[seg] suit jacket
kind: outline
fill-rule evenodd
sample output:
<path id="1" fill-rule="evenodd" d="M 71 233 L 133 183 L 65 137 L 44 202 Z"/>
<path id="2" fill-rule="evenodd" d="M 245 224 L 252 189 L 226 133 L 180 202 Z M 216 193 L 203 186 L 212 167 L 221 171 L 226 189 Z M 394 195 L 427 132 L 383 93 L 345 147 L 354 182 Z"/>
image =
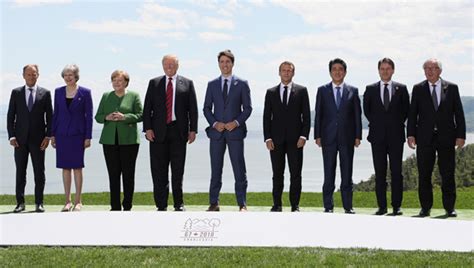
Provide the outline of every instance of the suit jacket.
<path id="1" fill-rule="evenodd" d="M 246 122 L 252 111 L 250 89 L 246 80 L 243 80 L 236 76 L 232 76 L 226 101 L 224 102 L 221 85 L 221 76 L 208 83 L 203 110 L 209 125 L 206 129 L 207 136 L 211 139 L 220 139 L 224 134 L 230 139 L 240 140 L 245 138 L 247 133 Z M 217 121 L 225 123 L 234 121 L 236 119 L 240 126 L 230 132 L 228 131 L 219 132 L 212 126 Z"/>
<path id="2" fill-rule="evenodd" d="M 457 138 L 466 139 L 466 127 L 463 109 L 457 85 L 441 79 L 441 99 L 437 112 L 434 108 L 431 95 L 431 90 L 428 81 L 426 80 L 413 86 L 412 97 L 408 119 L 407 136 L 412 136 L 416 138 L 417 145 L 422 146 L 431 144 L 433 138 L 435 125 L 438 133 L 438 141 L 447 146 L 454 146 Z"/>
<path id="3" fill-rule="evenodd" d="M 267 90 L 265 98 L 265 102 L 263 118 L 263 122 L 264 140 L 271 139 L 277 144 L 281 144 L 287 141 L 296 143 L 298 139 L 302 136 L 308 139 L 310 128 L 310 108 L 307 88 L 297 84 L 293 83 L 287 103 L 287 106 L 283 104 L 280 93 L 280 84 Z"/>
<path id="4" fill-rule="evenodd" d="M 143 131 L 150 130 L 150 129 L 154 131 L 156 141 L 161 142 L 165 141 L 167 127 L 166 126 L 166 118 L 167 114 L 166 105 L 166 75 L 150 79 L 144 103 L 143 116 Z M 198 117 L 196 93 L 194 88 L 193 81 L 182 76 L 178 75 L 176 79 L 176 86 L 174 111 L 181 136 L 184 141 L 188 139 L 188 133 L 192 131 L 197 133 Z"/>
<path id="5" fill-rule="evenodd" d="M 341 102 L 338 110 L 332 88 L 332 82 L 325 85 L 318 88 L 315 111 L 314 134 L 315 139 L 320 138 L 323 146 L 336 144 L 343 145 L 353 146 L 356 138 L 358 139 L 362 139 L 362 133 L 361 112 L 360 101 L 357 88 L 344 83 Z"/>
<path id="6" fill-rule="evenodd" d="M 86 139 L 92 139 L 92 127 L 93 107 L 91 93 L 90 89 L 80 86 L 79 86 L 76 94 L 69 108 L 66 103 L 66 86 L 63 86 L 56 89 L 55 92 L 54 108 L 52 128 L 52 136 L 82 136 Z"/>
<path id="7" fill-rule="evenodd" d="M 392 95 L 391 97 L 388 111 L 386 111 L 382 101 L 383 95 L 381 97 L 380 85 L 380 81 L 366 87 L 363 100 L 363 107 L 364 113 L 369 122 L 369 128 L 368 141 L 372 143 L 401 142 L 401 143 L 405 142 L 405 122 L 408 116 L 409 104 L 409 95 L 406 85 L 393 81 L 392 82 Z"/>
<path id="8" fill-rule="evenodd" d="M 115 145 L 115 136 L 118 132 L 118 145 L 140 144 L 140 139 L 137 128 L 137 122 L 142 122 L 142 106 L 139 94 L 132 91 L 127 91 L 123 97 L 119 98 L 114 91 L 103 93 L 95 118 L 97 122 L 104 125 L 99 142 L 101 144 Z M 123 121 L 109 121 L 104 118 L 109 114 L 116 111 L 123 113 L 125 117 Z"/>
<path id="9" fill-rule="evenodd" d="M 52 101 L 50 91 L 44 88 L 38 86 L 37 89 L 35 101 L 31 113 L 28 109 L 25 97 L 25 86 L 12 89 L 7 115 L 7 123 L 8 139 L 15 137 L 19 144 L 26 144 L 30 138 L 32 142 L 40 144 L 43 139 L 51 136 Z"/>

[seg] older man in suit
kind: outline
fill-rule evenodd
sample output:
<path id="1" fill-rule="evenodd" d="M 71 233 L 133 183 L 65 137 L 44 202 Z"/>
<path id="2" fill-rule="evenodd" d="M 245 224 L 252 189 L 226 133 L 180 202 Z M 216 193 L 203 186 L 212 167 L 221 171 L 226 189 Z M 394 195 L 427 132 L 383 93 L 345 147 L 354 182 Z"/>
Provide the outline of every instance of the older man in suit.
<path id="1" fill-rule="evenodd" d="M 429 59 L 422 65 L 427 79 L 413 86 L 412 96 L 408 120 L 407 134 L 409 147 L 414 149 L 416 145 L 417 162 L 419 177 L 419 198 L 421 206 L 420 217 L 430 216 L 430 211 L 433 204 L 433 196 L 431 178 L 437 154 L 442 184 L 442 201 L 447 217 L 456 217 L 455 205 L 456 197 L 455 168 L 455 145 L 459 149 L 464 146 L 466 137 L 466 127 L 463 109 L 460 97 L 458 86 L 441 78 L 442 68 L 441 62 L 436 59 Z"/>
<path id="2" fill-rule="evenodd" d="M 178 57 L 174 55 L 165 55 L 162 60 L 163 69 L 166 74 L 150 80 L 145 98 L 143 114 L 143 126 L 146 138 L 150 143 L 150 159 L 153 184 L 154 199 L 158 211 L 166 211 L 168 206 L 169 184 L 168 170 L 171 164 L 171 177 L 174 206 L 174 211 L 185 211 L 182 188 L 186 153 L 186 143 L 194 143 L 197 133 L 198 121 L 197 100 L 193 81 L 177 74 L 179 63 Z"/>
<path id="3" fill-rule="evenodd" d="M 206 93 L 203 111 L 209 125 L 206 129 L 207 135 L 210 140 L 211 173 L 210 194 L 210 205 L 207 211 L 219 211 L 219 195 L 222 184 L 222 177 L 223 159 L 226 147 L 228 147 L 235 180 L 235 190 L 239 211 L 247 211 L 246 202 L 247 179 L 244 155 L 244 139 L 247 133 L 246 122 L 252 111 L 250 91 L 247 81 L 240 78 L 232 74 L 235 57 L 229 49 L 218 53 L 218 62 L 221 73 L 219 77 L 209 82 Z"/>
<path id="4" fill-rule="evenodd" d="M 375 213 L 377 215 L 383 215 L 387 213 L 387 200 L 386 196 L 387 184 L 386 180 L 387 172 L 387 155 L 390 161 L 391 179 L 391 204 L 393 208 L 393 215 L 402 215 L 401 207 L 403 194 L 403 183 L 402 168 L 403 148 L 405 140 L 405 122 L 408 114 L 409 104 L 409 97 L 406 85 L 393 81 L 392 78 L 395 68 L 394 62 L 388 58 L 383 58 L 378 63 L 378 69 L 381 80 L 366 87 L 363 102 L 364 113 L 369 122 L 369 131 L 368 140 L 371 144 L 373 161 L 375 172 L 375 187 L 378 209 Z"/>
<path id="5" fill-rule="evenodd" d="M 316 101 L 314 129 L 314 133 L 315 143 L 322 148 L 324 168 L 323 201 L 326 213 L 332 213 L 334 208 L 333 195 L 335 188 L 335 174 L 337 153 L 339 153 L 341 176 L 341 185 L 340 187 L 344 211 L 348 214 L 354 214 L 352 203 L 352 193 L 353 187 L 352 176 L 354 147 L 359 147 L 362 134 L 361 113 L 360 100 L 358 94 L 358 89 L 344 82 L 344 78 L 346 74 L 347 64 L 341 59 L 337 58 L 329 62 L 329 69 L 332 80 L 333 81 L 318 88 Z"/>
<path id="6" fill-rule="evenodd" d="M 30 64 L 23 67 L 23 77 L 25 81 L 25 86 L 20 87 L 13 89 L 11 94 L 7 116 L 7 127 L 10 143 L 14 148 L 14 155 L 16 167 L 16 197 L 17 205 L 13 212 L 17 213 L 25 210 L 25 203 L 24 192 L 26 184 L 26 172 L 28 161 L 28 156 L 31 155 L 33 166 L 35 186 L 35 212 L 44 212 L 43 199 L 43 195 L 45 184 L 45 149 L 48 147 L 51 134 L 52 103 L 50 91 L 37 85 L 37 80 L 39 76 L 38 66 L 34 64 Z"/>
<path id="7" fill-rule="evenodd" d="M 293 63 L 284 60 L 279 67 L 280 84 L 267 90 L 265 98 L 263 121 L 264 138 L 267 148 L 270 152 L 273 174 L 273 205 L 271 209 L 272 212 L 282 212 L 282 202 L 281 198 L 284 184 L 285 156 L 287 154 L 290 173 L 290 196 L 291 212 L 299 211 L 299 206 L 302 184 L 302 179 L 301 175 L 303 158 L 303 148 L 308 138 L 310 129 L 310 108 L 307 88 L 297 84 L 292 81 L 295 71 L 295 67 Z"/>

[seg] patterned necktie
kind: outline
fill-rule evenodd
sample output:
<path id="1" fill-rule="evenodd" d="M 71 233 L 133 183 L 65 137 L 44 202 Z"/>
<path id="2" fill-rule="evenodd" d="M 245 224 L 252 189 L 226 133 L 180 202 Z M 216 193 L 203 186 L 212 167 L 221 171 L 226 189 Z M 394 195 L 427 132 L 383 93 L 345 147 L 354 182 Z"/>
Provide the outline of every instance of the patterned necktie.
<path id="1" fill-rule="evenodd" d="M 33 108 L 34 101 L 33 98 L 33 88 L 28 88 L 28 89 L 30 92 L 27 105 L 29 111 L 31 112 Z"/>
<path id="2" fill-rule="evenodd" d="M 223 91 L 222 91 L 224 102 L 226 101 L 228 94 L 228 83 L 227 85 L 228 79 L 225 79 L 224 82 Z"/>
<path id="3" fill-rule="evenodd" d="M 166 102 L 167 114 L 167 118 L 166 122 L 167 124 L 171 123 L 172 119 L 172 112 L 173 94 L 173 88 L 172 79 L 170 76 L 169 81 L 167 86 L 166 97 Z"/>
<path id="4" fill-rule="evenodd" d="M 388 111 L 390 102 L 389 94 L 388 85 L 386 82 L 384 85 L 384 92 L 383 97 L 384 107 L 386 111 Z"/>
<path id="5" fill-rule="evenodd" d="M 287 100 L 288 86 L 284 86 L 283 99 L 283 103 L 286 107 L 287 105 Z"/>
<path id="6" fill-rule="evenodd" d="M 432 84 L 433 89 L 432 92 L 432 98 L 435 111 L 439 110 L 438 109 L 438 100 L 436 92 L 436 84 Z"/>
<path id="7" fill-rule="evenodd" d="M 341 99 L 341 90 L 340 92 L 341 87 L 337 86 L 339 87 L 336 87 L 337 92 L 336 93 L 336 104 L 338 109 L 339 109 L 342 97 Z"/>

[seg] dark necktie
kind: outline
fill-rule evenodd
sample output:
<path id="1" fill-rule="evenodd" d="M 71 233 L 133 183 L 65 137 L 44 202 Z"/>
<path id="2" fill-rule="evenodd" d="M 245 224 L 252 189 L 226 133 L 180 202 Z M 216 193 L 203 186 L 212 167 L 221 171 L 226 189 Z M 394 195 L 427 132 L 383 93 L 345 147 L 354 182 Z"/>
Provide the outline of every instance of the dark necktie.
<path id="1" fill-rule="evenodd" d="M 432 94 L 432 98 L 435 111 L 439 110 L 438 109 L 438 100 L 436 92 L 436 84 L 433 84 L 432 87 L 433 87 Z"/>
<path id="2" fill-rule="evenodd" d="M 172 79 L 170 76 L 169 81 L 167 86 L 166 97 L 166 103 L 167 115 L 166 114 L 167 121 L 166 119 L 167 124 L 171 123 L 172 119 L 172 112 L 173 94 L 173 88 Z"/>
<path id="3" fill-rule="evenodd" d="M 286 107 L 287 105 L 287 100 L 288 86 L 284 86 L 283 99 L 283 103 Z"/>
<path id="4" fill-rule="evenodd" d="M 31 112 L 32 111 L 34 102 L 33 97 L 33 88 L 28 88 L 28 89 L 30 92 L 27 105 L 28 106 L 28 110 Z"/>
<path id="5" fill-rule="evenodd" d="M 388 85 L 386 82 L 384 85 L 384 92 L 383 97 L 384 107 L 386 111 L 388 111 L 390 102 L 389 94 Z"/>
<path id="6" fill-rule="evenodd" d="M 225 102 L 227 98 L 228 92 L 228 83 L 227 85 L 228 79 L 225 79 L 224 82 L 223 90 L 222 93 L 224 101 Z"/>
<path id="7" fill-rule="evenodd" d="M 341 87 L 336 87 L 337 92 L 336 93 L 336 104 L 338 109 L 339 109 L 341 101 L 342 97 L 341 99 L 341 93 L 340 91 Z"/>

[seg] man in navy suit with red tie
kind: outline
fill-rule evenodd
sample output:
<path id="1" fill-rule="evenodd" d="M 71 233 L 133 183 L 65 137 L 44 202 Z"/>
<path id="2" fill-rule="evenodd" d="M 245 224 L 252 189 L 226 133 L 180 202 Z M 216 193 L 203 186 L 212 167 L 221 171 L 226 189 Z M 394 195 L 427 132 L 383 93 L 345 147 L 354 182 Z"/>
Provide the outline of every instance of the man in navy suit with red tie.
<path id="1" fill-rule="evenodd" d="M 354 147 L 359 147 L 362 136 L 361 112 L 360 101 L 357 88 L 350 85 L 344 82 L 344 78 L 346 74 L 347 64 L 341 59 L 337 58 L 329 62 L 329 69 L 332 80 L 333 81 L 318 88 L 316 103 L 316 109 L 314 127 L 314 135 L 315 143 L 322 148 L 324 169 L 323 200 L 325 211 L 327 213 L 332 213 L 334 208 L 333 193 L 335 189 L 335 180 L 336 158 L 339 153 L 341 176 L 341 184 L 340 188 L 343 206 L 345 213 L 350 214 L 354 214 L 352 203 L 352 195 L 353 187 L 352 176 Z"/>
<path id="2" fill-rule="evenodd" d="M 247 81 L 240 78 L 232 74 L 235 57 L 230 50 L 224 50 L 218 54 L 218 62 L 221 73 L 219 77 L 209 82 L 206 93 L 203 111 L 209 126 L 205 129 L 210 142 L 211 173 L 210 194 L 210 205 L 207 211 L 219 211 L 219 195 L 222 184 L 222 178 L 223 160 L 226 148 L 228 148 L 234 174 L 236 199 L 239 207 L 239 211 L 243 212 L 247 211 L 246 202 L 247 180 L 246 169 L 244 155 L 244 140 L 247 134 L 246 121 L 249 117 L 252 111 L 250 91 Z"/>
<path id="3" fill-rule="evenodd" d="M 466 137 L 466 127 L 463 109 L 460 97 L 458 86 L 441 78 L 442 64 L 438 59 L 429 59 L 422 65 L 427 79 L 413 87 L 407 128 L 408 144 L 413 150 L 416 145 L 417 162 L 419 177 L 419 199 L 421 206 L 420 217 L 430 216 L 430 211 L 433 204 L 433 195 L 431 178 L 436 158 L 438 156 L 438 163 L 442 184 L 441 188 L 443 205 L 447 217 L 456 217 L 455 205 L 456 197 L 455 168 L 455 145 L 459 149 L 464 146 Z"/>
<path id="4" fill-rule="evenodd" d="M 403 194 L 403 184 L 402 167 L 403 149 L 405 141 L 405 122 L 408 115 L 409 105 L 409 96 L 406 86 L 392 80 L 392 76 L 395 69 L 395 64 L 390 58 L 383 58 L 378 63 L 378 69 L 381 80 L 373 84 L 367 86 L 364 95 L 363 103 L 364 113 L 369 122 L 369 134 L 367 139 L 371 144 L 373 161 L 375 172 L 375 187 L 378 209 L 375 213 L 377 215 L 383 215 L 387 213 L 387 200 L 386 196 L 387 186 L 386 178 L 387 174 L 387 157 L 389 158 L 391 177 L 391 204 L 393 208 L 393 215 L 402 215 L 401 207 Z"/>

